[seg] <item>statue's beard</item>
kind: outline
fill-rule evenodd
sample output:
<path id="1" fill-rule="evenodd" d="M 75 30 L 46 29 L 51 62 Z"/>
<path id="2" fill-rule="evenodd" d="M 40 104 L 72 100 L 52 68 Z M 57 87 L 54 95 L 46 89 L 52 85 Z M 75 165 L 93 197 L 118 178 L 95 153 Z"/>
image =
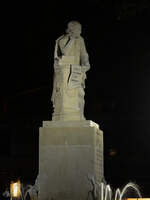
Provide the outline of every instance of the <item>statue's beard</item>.
<path id="1" fill-rule="evenodd" d="M 81 33 L 79 32 L 72 32 L 74 33 L 69 33 L 69 36 L 73 38 L 79 38 Z"/>

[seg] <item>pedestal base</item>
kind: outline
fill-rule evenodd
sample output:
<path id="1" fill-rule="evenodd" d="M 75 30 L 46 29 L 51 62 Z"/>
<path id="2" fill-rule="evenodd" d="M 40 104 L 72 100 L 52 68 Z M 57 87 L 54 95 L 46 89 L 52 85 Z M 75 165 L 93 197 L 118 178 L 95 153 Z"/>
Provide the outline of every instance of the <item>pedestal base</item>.
<path id="1" fill-rule="evenodd" d="M 40 128 L 39 153 L 39 200 L 53 200 L 51 199 L 59 200 L 86 200 L 92 189 L 92 185 L 88 178 L 89 177 L 95 177 L 95 181 L 101 182 L 101 180 L 103 177 L 103 132 L 99 128 L 97 124 L 91 121 L 71 121 L 61 122 L 45 121 L 42 128 Z"/>

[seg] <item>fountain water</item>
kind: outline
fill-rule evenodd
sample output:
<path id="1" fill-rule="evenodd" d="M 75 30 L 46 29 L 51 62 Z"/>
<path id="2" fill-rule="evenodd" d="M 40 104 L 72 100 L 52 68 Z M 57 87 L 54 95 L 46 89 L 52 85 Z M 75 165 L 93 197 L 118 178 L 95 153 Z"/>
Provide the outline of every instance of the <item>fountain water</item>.
<path id="1" fill-rule="evenodd" d="M 132 183 L 128 183 L 123 189 L 120 196 L 120 200 L 123 199 L 123 198 L 125 195 L 129 190 L 130 189 L 132 189 L 134 191 L 136 191 L 134 192 L 138 195 L 136 196 L 140 198 L 142 197 L 138 187 L 136 184 Z"/>
<path id="2" fill-rule="evenodd" d="M 118 187 L 116 190 L 113 196 L 112 190 L 110 186 L 110 185 L 107 184 L 107 185 L 103 183 L 99 184 L 97 184 L 98 186 L 97 191 L 99 187 L 100 193 L 99 192 L 96 194 L 100 194 L 99 196 L 95 196 L 95 199 L 100 200 L 112 200 L 112 199 L 116 200 L 120 200 L 124 199 L 125 196 L 129 198 L 130 197 L 126 195 L 131 191 L 129 190 L 131 190 L 135 192 L 136 193 L 136 197 L 138 198 L 142 198 L 139 188 L 136 184 L 132 183 L 129 183 L 124 186 L 122 190 L 121 191 Z"/>
<path id="3" fill-rule="evenodd" d="M 135 197 L 138 198 L 142 198 L 141 194 L 139 190 L 139 188 L 136 184 L 132 183 L 131 182 L 125 185 L 122 190 L 118 188 L 115 190 L 114 195 L 111 188 L 109 184 L 101 183 L 100 184 L 95 182 L 93 178 L 91 180 L 93 187 L 93 191 L 94 196 L 93 197 L 92 196 L 93 200 L 122 200 L 126 197 L 127 198 L 132 197 L 128 196 L 127 196 L 130 191 L 131 190 L 135 192 L 137 196 Z M 22 183 L 21 186 L 21 200 L 26 200 L 29 193 L 30 198 L 35 200 L 39 200 L 38 199 L 37 187 L 36 189 L 35 186 L 30 185 L 24 186 Z M 5 191 L 3 194 L 3 196 L 7 197 L 10 196 L 10 195 L 7 189 L 7 192 Z M 7 193 L 7 195 L 5 194 Z"/>

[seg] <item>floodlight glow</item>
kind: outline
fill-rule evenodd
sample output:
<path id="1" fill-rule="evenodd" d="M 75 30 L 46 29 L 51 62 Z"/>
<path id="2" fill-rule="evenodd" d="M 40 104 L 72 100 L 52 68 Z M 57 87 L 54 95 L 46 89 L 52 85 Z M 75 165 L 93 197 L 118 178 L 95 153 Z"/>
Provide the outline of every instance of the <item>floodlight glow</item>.
<path id="1" fill-rule="evenodd" d="M 19 180 L 16 182 L 11 182 L 10 187 L 10 191 L 11 197 L 16 198 L 20 198 L 21 192 L 21 185 Z"/>

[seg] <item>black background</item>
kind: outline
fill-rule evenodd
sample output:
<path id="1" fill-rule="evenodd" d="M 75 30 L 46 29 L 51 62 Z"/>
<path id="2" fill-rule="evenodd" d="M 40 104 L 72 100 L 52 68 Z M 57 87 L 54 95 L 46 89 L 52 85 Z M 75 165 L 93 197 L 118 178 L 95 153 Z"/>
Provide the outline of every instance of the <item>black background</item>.
<path id="1" fill-rule="evenodd" d="M 114 188 L 122 186 L 128 182 L 133 181 L 139 185 L 144 196 L 150 196 L 150 175 L 149 171 L 150 165 L 150 58 L 150 33 L 149 28 L 150 12 L 149 1 L 122 1 L 100 1 L 95 0 L 86 2 L 74 1 L 58 1 L 46 3 L 33 3 L 10 4 L 4 6 L 3 23 L 1 42 L 5 44 L 2 50 L 5 56 L 2 56 L 1 69 L 1 85 L 0 110 L 0 132 L 1 136 L 0 143 L 0 184 L 3 191 L 10 181 L 21 177 L 22 182 L 33 183 L 38 173 L 38 129 L 42 124 L 42 120 L 51 120 L 52 110 L 52 104 L 50 100 L 52 91 L 53 73 L 53 59 L 55 40 L 65 32 L 66 24 L 72 20 L 78 20 L 82 25 L 82 36 L 84 37 L 87 50 L 89 54 L 91 69 L 87 74 L 88 78 L 86 82 L 85 111 L 86 119 L 91 120 L 99 124 L 104 133 L 104 141 L 105 179 Z"/>

